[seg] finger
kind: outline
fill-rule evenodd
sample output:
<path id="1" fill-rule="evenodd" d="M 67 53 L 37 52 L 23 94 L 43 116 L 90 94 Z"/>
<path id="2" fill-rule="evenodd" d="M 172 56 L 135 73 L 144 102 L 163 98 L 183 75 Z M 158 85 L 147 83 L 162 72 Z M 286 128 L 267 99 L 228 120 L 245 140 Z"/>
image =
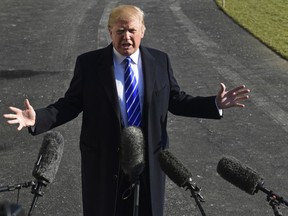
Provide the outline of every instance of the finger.
<path id="1" fill-rule="evenodd" d="M 246 106 L 244 104 L 238 103 L 230 103 L 232 104 L 227 104 L 225 107 L 225 109 L 229 108 L 236 107 L 244 108 Z"/>
<path id="2" fill-rule="evenodd" d="M 237 92 L 242 89 L 245 89 L 247 87 L 244 85 L 240 85 L 242 86 L 239 86 L 229 91 L 232 92 Z M 249 89 L 249 91 L 250 91 L 250 90 Z"/>
<path id="3" fill-rule="evenodd" d="M 15 107 L 9 107 L 10 110 L 16 113 L 21 112 L 23 111 Z"/>
<path id="4" fill-rule="evenodd" d="M 13 114 L 4 114 L 3 116 L 4 118 L 13 119 L 17 118 L 17 115 Z"/>
<path id="5" fill-rule="evenodd" d="M 22 130 L 23 126 L 19 124 L 18 128 L 17 129 L 18 131 Z"/>
<path id="6" fill-rule="evenodd" d="M 18 124 L 19 122 L 19 120 L 17 119 L 13 119 L 15 120 L 8 120 L 7 123 L 10 124 Z"/>
<path id="7" fill-rule="evenodd" d="M 248 99 L 249 97 L 247 94 L 246 96 L 238 97 L 237 98 L 235 101 L 240 101 Z"/>
<path id="8" fill-rule="evenodd" d="M 235 106 L 238 107 L 245 108 L 245 105 L 244 104 L 236 103 Z"/>
<path id="9" fill-rule="evenodd" d="M 244 95 L 250 93 L 250 90 L 248 89 L 245 90 L 236 92 L 234 92 L 234 95 Z"/>

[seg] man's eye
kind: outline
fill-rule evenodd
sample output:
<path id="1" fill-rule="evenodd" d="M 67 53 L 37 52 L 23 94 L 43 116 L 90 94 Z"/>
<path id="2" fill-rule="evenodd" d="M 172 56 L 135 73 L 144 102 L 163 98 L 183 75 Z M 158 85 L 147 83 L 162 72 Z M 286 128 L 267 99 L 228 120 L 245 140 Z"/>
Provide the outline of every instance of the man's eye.
<path id="1" fill-rule="evenodd" d="M 124 30 L 117 30 L 117 34 L 123 34 L 124 32 Z"/>
<path id="2" fill-rule="evenodd" d="M 116 30 L 117 34 L 122 34 L 126 32 L 133 33 L 133 34 L 137 32 L 137 30 L 136 29 L 132 29 L 124 30 L 126 29 L 120 30 L 122 29 L 118 30 L 117 31 Z"/>

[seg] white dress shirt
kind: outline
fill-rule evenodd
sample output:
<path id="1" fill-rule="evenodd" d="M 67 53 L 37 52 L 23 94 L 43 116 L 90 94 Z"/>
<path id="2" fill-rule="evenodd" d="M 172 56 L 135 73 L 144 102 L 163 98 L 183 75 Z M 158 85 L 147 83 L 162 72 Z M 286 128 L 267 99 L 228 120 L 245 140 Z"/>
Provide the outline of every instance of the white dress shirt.
<path id="1" fill-rule="evenodd" d="M 121 112 L 123 124 L 126 126 L 128 125 L 127 119 L 126 104 L 125 99 L 124 78 L 125 62 L 123 62 L 126 57 L 126 56 L 121 55 L 114 47 L 113 50 L 113 57 L 114 69 L 115 79 L 118 95 Z M 140 103 L 141 111 L 141 113 L 143 109 L 144 95 L 144 84 L 142 66 L 142 62 L 140 53 L 139 49 L 129 57 L 132 59 L 131 64 L 132 69 L 134 73 L 134 75 L 138 84 L 138 90 L 140 99 Z"/>

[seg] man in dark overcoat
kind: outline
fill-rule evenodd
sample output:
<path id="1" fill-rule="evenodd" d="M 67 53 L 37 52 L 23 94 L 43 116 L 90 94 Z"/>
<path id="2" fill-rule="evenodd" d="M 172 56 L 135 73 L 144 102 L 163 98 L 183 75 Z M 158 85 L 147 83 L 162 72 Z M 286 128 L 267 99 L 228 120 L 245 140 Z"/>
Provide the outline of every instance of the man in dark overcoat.
<path id="1" fill-rule="evenodd" d="M 122 195 L 129 186 L 129 180 L 122 171 L 119 161 L 119 155 L 122 129 L 128 126 L 127 115 L 125 105 L 124 73 L 125 67 L 123 61 L 128 55 L 132 60 L 132 67 L 138 84 L 141 112 L 141 128 L 143 132 L 145 143 L 145 169 L 140 178 L 140 205 L 139 214 L 143 216 L 163 216 L 165 181 L 165 176 L 160 168 L 157 158 L 160 151 L 168 148 L 168 137 L 166 128 L 168 111 L 176 115 L 204 118 L 220 119 L 222 110 L 231 107 L 245 107 L 239 102 L 248 98 L 247 94 L 249 90 L 241 86 L 226 92 L 225 84 L 221 84 L 221 88 L 217 96 L 205 97 L 193 97 L 180 90 L 176 80 L 167 54 L 158 50 L 141 46 L 141 40 L 144 36 L 145 30 L 143 11 L 137 7 L 129 5 L 121 5 L 112 10 L 109 18 L 108 27 L 112 42 L 107 47 L 80 55 L 77 59 L 73 78 L 65 95 L 56 102 L 44 108 L 34 110 L 29 101 L 25 100 L 25 111 L 14 107 L 9 107 L 14 113 L 4 115 L 10 124 L 19 124 L 18 131 L 27 126 L 33 135 L 40 134 L 72 120 L 82 113 L 83 115 L 80 139 L 83 201 L 84 216 L 127 216 L 132 215 L 133 203 L 133 195 L 124 201 Z"/>

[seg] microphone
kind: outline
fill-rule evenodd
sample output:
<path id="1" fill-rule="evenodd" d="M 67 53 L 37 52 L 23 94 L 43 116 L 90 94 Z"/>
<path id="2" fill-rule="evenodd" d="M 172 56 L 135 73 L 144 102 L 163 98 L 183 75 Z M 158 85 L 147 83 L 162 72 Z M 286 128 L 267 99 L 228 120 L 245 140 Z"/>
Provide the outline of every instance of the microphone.
<path id="1" fill-rule="evenodd" d="M 140 175 L 143 171 L 145 166 L 145 157 L 144 138 L 142 130 L 139 128 L 134 126 L 130 126 L 125 128 L 122 130 L 121 138 L 120 155 L 120 161 L 121 167 L 124 173 L 128 175 L 131 182 L 132 183 L 133 183 L 138 180 Z"/>
<path id="2" fill-rule="evenodd" d="M 180 162 L 177 159 L 173 154 L 166 150 L 165 151 L 161 151 L 158 156 L 159 163 L 161 168 L 164 172 L 174 183 L 180 187 L 184 187 L 188 185 L 192 180 L 191 175 L 192 177 L 192 175 L 188 169 Z"/>
<path id="3" fill-rule="evenodd" d="M 58 170 L 59 165 L 62 157 L 64 145 L 64 139 L 62 135 L 58 132 L 52 131 L 48 131 L 45 135 L 43 139 L 42 145 L 39 152 L 37 161 L 36 162 L 32 174 L 37 181 L 36 185 L 32 189 L 31 193 L 35 195 L 34 196 L 30 209 L 28 216 L 31 215 L 33 209 L 36 204 L 37 200 L 39 196 L 43 196 L 45 194 L 41 190 L 43 186 L 46 187 L 48 183 L 52 183 Z"/>
<path id="4" fill-rule="evenodd" d="M 203 197 L 200 193 L 201 189 L 195 184 L 197 183 L 192 182 L 192 175 L 188 169 L 179 161 L 177 159 L 174 155 L 167 150 L 166 150 L 159 152 L 158 159 L 161 168 L 164 172 L 174 183 L 180 187 L 186 187 L 186 190 L 190 190 L 191 194 L 191 197 L 193 197 L 202 215 L 202 216 L 206 216 L 206 215 L 202 206 L 200 202 L 205 202 L 204 198 Z"/>
<path id="5" fill-rule="evenodd" d="M 58 170 L 59 165 L 62 157 L 64 145 L 64 139 L 62 135 L 58 132 L 52 131 L 48 131 L 50 132 L 47 132 L 43 139 L 42 145 L 39 152 L 37 161 L 36 161 L 32 174 L 37 180 L 44 181 L 47 183 L 52 183 Z"/>
<path id="6" fill-rule="evenodd" d="M 278 195 L 271 190 L 266 189 L 263 185 L 264 185 L 264 180 L 262 176 L 258 173 L 248 166 L 242 163 L 238 160 L 235 158 L 231 156 L 224 156 L 219 162 L 217 166 L 217 171 L 220 175 L 223 178 L 237 187 L 251 195 L 253 195 L 258 192 L 258 189 L 266 194 L 267 194 L 267 201 L 277 201 L 278 203 L 282 203 L 288 206 L 288 202 L 282 197 Z"/>
<path id="7" fill-rule="evenodd" d="M 256 187 L 264 184 L 264 179 L 255 171 L 246 165 L 241 163 L 240 161 L 235 158 L 231 156 L 227 156 L 222 158 L 219 162 L 217 166 L 217 171 L 220 175 L 223 178 L 234 185 L 242 190 L 243 190 L 249 194 L 253 195 L 257 192 L 258 188 Z"/>
<path id="8" fill-rule="evenodd" d="M 123 129 L 121 136 L 120 161 L 121 167 L 124 173 L 128 175 L 131 185 L 127 190 L 125 190 L 122 196 L 122 199 L 127 199 L 131 194 L 132 189 L 134 188 L 133 216 L 138 216 L 139 208 L 140 181 L 139 177 L 144 170 L 145 164 L 145 157 L 144 138 L 142 130 L 139 128 L 134 126 L 130 126 Z"/>

